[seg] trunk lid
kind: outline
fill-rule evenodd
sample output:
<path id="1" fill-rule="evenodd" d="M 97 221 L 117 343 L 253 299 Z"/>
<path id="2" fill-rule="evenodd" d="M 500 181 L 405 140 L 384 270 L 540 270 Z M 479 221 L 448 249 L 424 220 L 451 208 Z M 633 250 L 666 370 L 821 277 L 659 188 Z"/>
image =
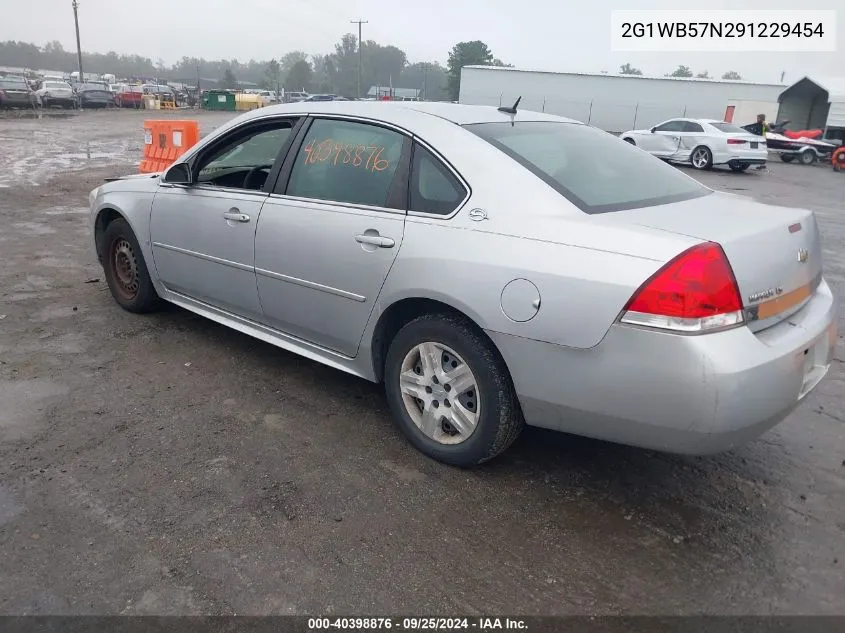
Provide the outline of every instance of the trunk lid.
<path id="1" fill-rule="evenodd" d="M 745 197 L 716 192 L 710 195 L 679 203 L 622 211 L 611 214 L 615 221 L 658 229 L 664 231 L 719 243 L 727 256 L 735 275 L 750 329 L 757 331 L 781 321 L 800 309 L 812 295 L 820 281 L 822 267 L 820 237 L 815 217 L 810 210 L 766 205 Z"/>

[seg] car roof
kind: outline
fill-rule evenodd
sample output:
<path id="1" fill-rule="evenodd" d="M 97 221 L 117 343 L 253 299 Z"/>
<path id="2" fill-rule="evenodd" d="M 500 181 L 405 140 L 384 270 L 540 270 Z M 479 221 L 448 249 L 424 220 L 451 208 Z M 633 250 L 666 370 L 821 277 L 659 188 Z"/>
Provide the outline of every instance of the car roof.
<path id="1" fill-rule="evenodd" d="M 456 104 L 443 102 L 345 101 L 313 101 L 269 106 L 251 111 L 246 118 L 271 116 L 275 114 L 335 114 L 371 118 L 390 123 L 399 123 L 407 119 L 408 111 L 434 116 L 461 125 L 477 123 L 519 121 L 553 121 L 575 123 L 580 122 L 562 117 L 528 110 L 519 110 L 515 116 L 500 111 L 494 106 Z"/>

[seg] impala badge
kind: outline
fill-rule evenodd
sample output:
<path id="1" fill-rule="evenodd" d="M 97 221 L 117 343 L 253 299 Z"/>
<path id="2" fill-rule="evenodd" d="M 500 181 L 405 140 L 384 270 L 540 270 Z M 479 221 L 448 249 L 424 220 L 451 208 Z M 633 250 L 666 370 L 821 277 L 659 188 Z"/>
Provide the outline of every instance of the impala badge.
<path id="1" fill-rule="evenodd" d="M 752 303 L 765 299 L 767 299 L 778 296 L 783 293 L 783 288 L 779 286 L 774 288 L 770 288 L 762 291 L 751 294 L 748 298 L 749 302 Z"/>
<path id="2" fill-rule="evenodd" d="M 797 256 L 797 261 L 800 263 L 806 263 L 808 260 L 809 254 L 807 249 L 799 248 Z"/>

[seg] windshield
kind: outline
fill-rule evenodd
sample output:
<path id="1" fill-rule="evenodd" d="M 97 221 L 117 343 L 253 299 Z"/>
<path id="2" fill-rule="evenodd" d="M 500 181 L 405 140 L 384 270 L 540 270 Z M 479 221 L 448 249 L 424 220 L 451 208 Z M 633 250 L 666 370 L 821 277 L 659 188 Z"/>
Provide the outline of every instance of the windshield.
<path id="1" fill-rule="evenodd" d="M 601 130 L 583 124 L 549 121 L 545 122 L 510 122 L 471 124 L 464 127 L 499 149 L 532 172 L 585 212 L 592 214 L 671 203 L 706 195 L 712 192 L 677 170 L 645 152 Z"/>
<path id="2" fill-rule="evenodd" d="M 718 130 L 725 133 L 736 133 L 747 134 L 748 132 L 742 128 L 738 126 L 731 123 L 722 123 L 719 122 L 710 124 Z"/>
<path id="3" fill-rule="evenodd" d="M 16 80 L 12 79 L 0 79 L 0 88 L 10 89 L 25 90 L 29 89 L 25 81 Z"/>

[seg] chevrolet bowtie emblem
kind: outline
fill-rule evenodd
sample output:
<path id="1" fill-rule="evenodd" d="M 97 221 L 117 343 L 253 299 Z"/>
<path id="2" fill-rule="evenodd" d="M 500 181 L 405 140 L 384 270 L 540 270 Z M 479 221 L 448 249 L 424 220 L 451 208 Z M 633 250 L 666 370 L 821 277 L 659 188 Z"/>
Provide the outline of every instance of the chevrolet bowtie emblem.
<path id="1" fill-rule="evenodd" d="M 806 263 L 808 260 L 809 254 L 807 249 L 800 248 L 798 249 L 797 260 L 799 263 Z"/>

